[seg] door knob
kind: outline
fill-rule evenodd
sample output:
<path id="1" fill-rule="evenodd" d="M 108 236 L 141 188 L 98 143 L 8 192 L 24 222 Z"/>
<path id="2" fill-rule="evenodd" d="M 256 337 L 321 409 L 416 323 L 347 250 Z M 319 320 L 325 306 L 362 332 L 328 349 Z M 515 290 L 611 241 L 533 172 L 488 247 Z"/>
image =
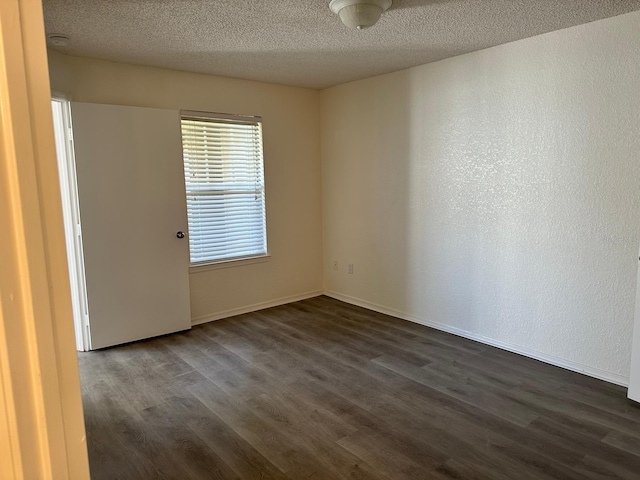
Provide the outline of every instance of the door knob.
<path id="1" fill-rule="evenodd" d="M 184 232 L 180 231 L 178 231 L 176 235 L 177 238 L 181 239 L 185 237 L 185 236 Z"/>

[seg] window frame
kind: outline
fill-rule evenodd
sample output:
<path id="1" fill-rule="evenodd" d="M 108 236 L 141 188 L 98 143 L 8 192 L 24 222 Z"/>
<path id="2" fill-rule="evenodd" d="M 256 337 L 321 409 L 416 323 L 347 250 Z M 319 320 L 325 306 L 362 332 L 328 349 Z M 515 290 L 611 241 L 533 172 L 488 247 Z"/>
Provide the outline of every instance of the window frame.
<path id="1" fill-rule="evenodd" d="M 187 181 L 185 168 L 185 155 L 182 126 L 182 120 L 217 121 L 221 123 L 252 125 L 258 124 L 260 129 L 261 152 L 262 196 L 264 213 L 263 218 L 264 253 L 235 256 L 192 262 L 190 249 L 189 256 L 189 272 L 199 272 L 264 262 L 268 261 L 271 256 L 268 245 L 267 220 L 265 160 L 262 116 L 234 114 L 187 110 L 180 110 L 180 128 L 182 147 L 183 177 L 185 181 L 185 197 L 188 201 Z M 189 231 L 188 240 L 191 236 Z"/>

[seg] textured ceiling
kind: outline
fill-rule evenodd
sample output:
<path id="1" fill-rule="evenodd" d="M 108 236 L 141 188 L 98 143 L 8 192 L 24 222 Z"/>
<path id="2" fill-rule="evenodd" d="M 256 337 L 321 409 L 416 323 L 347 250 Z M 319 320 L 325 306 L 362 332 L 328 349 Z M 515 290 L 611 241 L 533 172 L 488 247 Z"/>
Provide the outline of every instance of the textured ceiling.
<path id="1" fill-rule="evenodd" d="M 47 33 L 64 33 L 71 37 L 70 45 L 54 49 L 72 55 L 83 56 L 304 87 L 322 88 L 410 67 L 516 40 L 640 9 L 640 0 L 394 0 L 392 6 L 374 27 L 363 31 L 348 30 L 328 8 L 329 0 L 43 0 Z"/>

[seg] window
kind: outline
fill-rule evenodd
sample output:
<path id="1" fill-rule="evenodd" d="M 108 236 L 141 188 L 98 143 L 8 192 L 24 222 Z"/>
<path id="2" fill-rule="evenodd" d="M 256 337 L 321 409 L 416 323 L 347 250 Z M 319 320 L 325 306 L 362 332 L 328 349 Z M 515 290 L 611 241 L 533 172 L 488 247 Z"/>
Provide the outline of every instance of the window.
<path id="1" fill-rule="evenodd" d="M 262 138 L 261 121 L 260 117 L 239 116 L 182 111 L 181 123 L 191 265 L 197 265 L 267 255 Z"/>

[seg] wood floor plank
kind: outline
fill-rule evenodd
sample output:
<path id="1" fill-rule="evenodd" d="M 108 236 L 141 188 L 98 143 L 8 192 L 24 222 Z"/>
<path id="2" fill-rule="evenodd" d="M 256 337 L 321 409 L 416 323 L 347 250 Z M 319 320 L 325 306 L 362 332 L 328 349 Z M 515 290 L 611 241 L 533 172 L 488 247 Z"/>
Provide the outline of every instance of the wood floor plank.
<path id="1" fill-rule="evenodd" d="M 335 479 L 336 477 L 325 469 L 320 461 L 300 442 L 287 431 L 271 426 L 268 421 L 256 414 L 242 404 L 233 401 L 217 387 L 209 383 L 189 387 L 189 391 L 204 404 L 224 420 L 228 425 L 272 463 L 293 478 L 318 478 Z"/>
<path id="2" fill-rule="evenodd" d="M 618 431 L 612 431 L 605 436 L 601 441 L 605 443 L 633 454 L 633 455 L 640 456 L 640 439 L 634 436 L 630 436 Z"/>
<path id="3" fill-rule="evenodd" d="M 638 480 L 638 472 L 629 472 L 613 463 L 604 461 L 587 455 L 580 464 L 576 466 L 576 470 L 584 475 L 584 478 L 593 479 L 615 479 Z"/>
<path id="4" fill-rule="evenodd" d="M 620 448 L 590 437 L 578 431 L 570 429 L 547 418 L 541 417 L 531 424 L 528 429 L 546 433 L 551 443 L 558 444 L 561 442 L 568 447 L 582 454 L 607 463 L 615 464 L 619 469 L 632 473 L 640 472 L 640 458 L 637 450 L 630 452 L 625 448 Z"/>
<path id="5" fill-rule="evenodd" d="M 358 478 L 364 480 L 373 480 L 380 477 L 374 473 L 374 469 L 361 459 L 353 455 L 339 445 L 339 440 L 347 435 L 336 435 L 332 429 L 325 429 L 322 425 L 293 409 L 282 408 L 281 404 L 266 395 L 261 395 L 248 403 L 252 410 L 274 428 L 287 432 L 297 443 L 306 447 L 322 465 L 325 470 L 334 474 L 338 478 Z M 326 441 L 330 438 L 334 441 Z"/>
<path id="6" fill-rule="evenodd" d="M 518 425 L 525 426 L 538 417 L 537 413 L 501 395 L 465 382 L 454 376 L 408 365 L 397 359 L 382 356 L 374 360 L 374 362 L 407 377 L 414 381 L 443 392 L 452 397 L 468 403 L 477 407 L 488 413 L 501 417 Z"/>
<path id="7" fill-rule="evenodd" d="M 559 398 L 549 390 L 533 387 L 525 384 L 524 386 L 515 388 L 509 392 L 509 396 L 514 399 L 518 399 L 534 408 L 539 405 L 538 410 L 544 410 L 554 412 L 563 416 L 580 420 L 585 424 L 593 423 L 607 428 L 640 438 L 640 418 L 631 419 L 617 415 L 608 411 L 607 409 L 591 406 L 578 401 L 573 401 L 568 399 L 563 396 Z"/>
<path id="8" fill-rule="evenodd" d="M 92 479 L 165 479 L 324 479 L 385 480 L 408 479 L 556 479 L 637 478 L 640 471 L 640 406 L 628 401 L 623 388 L 439 331 L 325 297 L 319 297 L 201 325 L 189 331 L 99 351 L 78 354 Z"/>
<path id="9" fill-rule="evenodd" d="M 457 416 L 442 403 L 421 401 L 409 395 L 403 394 L 398 396 L 399 401 L 394 404 L 382 404 L 370 412 L 377 417 L 384 420 L 388 429 L 400 430 L 414 441 L 421 440 L 420 451 L 426 450 L 433 444 L 441 451 L 466 463 L 506 473 L 515 478 L 554 478 L 558 475 L 562 478 L 580 478 L 570 473 L 570 465 L 563 464 L 563 460 L 573 463 L 579 458 L 564 449 L 559 448 L 549 451 L 544 449 L 536 450 L 528 446 L 540 446 L 540 441 L 525 446 L 516 439 L 506 437 L 500 429 L 489 429 L 461 415 Z M 480 417 L 491 418 L 480 410 L 471 407 L 468 413 L 475 412 Z M 465 403 L 453 399 L 449 403 L 457 402 L 464 407 Z M 509 422 L 505 422 L 501 425 L 510 426 Z M 541 465 L 545 466 L 544 470 L 539 470 Z M 434 395 L 441 395 L 436 390 Z M 385 429 L 380 425 L 379 430 Z M 521 427 L 513 426 L 516 430 Z"/>
<path id="10" fill-rule="evenodd" d="M 447 477 L 437 471 L 439 464 L 432 464 L 425 468 L 424 463 L 420 464 L 413 461 L 402 452 L 402 448 L 395 445 L 393 439 L 388 436 L 383 437 L 378 433 L 368 430 L 362 430 L 342 439 L 338 443 L 355 455 L 370 463 L 389 477 L 395 479 L 418 479 L 429 470 L 429 478 L 442 479 Z"/>
<path id="11" fill-rule="evenodd" d="M 91 402 L 85 402 L 85 419 L 87 432 L 99 432 L 100 436 L 93 436 L 88 443 L 88 447 L 92 470 L 92 479 L 111 479 L 115 478 L 132 479 L 160 478 L 165 479 L 178 478 L 182 475 L 185 479 L 194 478 L 187 470 L 182 457 L 176 455 L 175 451 L 167 450 L 165 441 L 157 435 L 158 431 L 146 425 L 139 412 L 132 408 L 126 397 L 111 389 L 107 384 L 94 384 L 91 392 L 85 398 L 91 398 Z M 97 463 L 101 468 L 93 468 Z"/>

